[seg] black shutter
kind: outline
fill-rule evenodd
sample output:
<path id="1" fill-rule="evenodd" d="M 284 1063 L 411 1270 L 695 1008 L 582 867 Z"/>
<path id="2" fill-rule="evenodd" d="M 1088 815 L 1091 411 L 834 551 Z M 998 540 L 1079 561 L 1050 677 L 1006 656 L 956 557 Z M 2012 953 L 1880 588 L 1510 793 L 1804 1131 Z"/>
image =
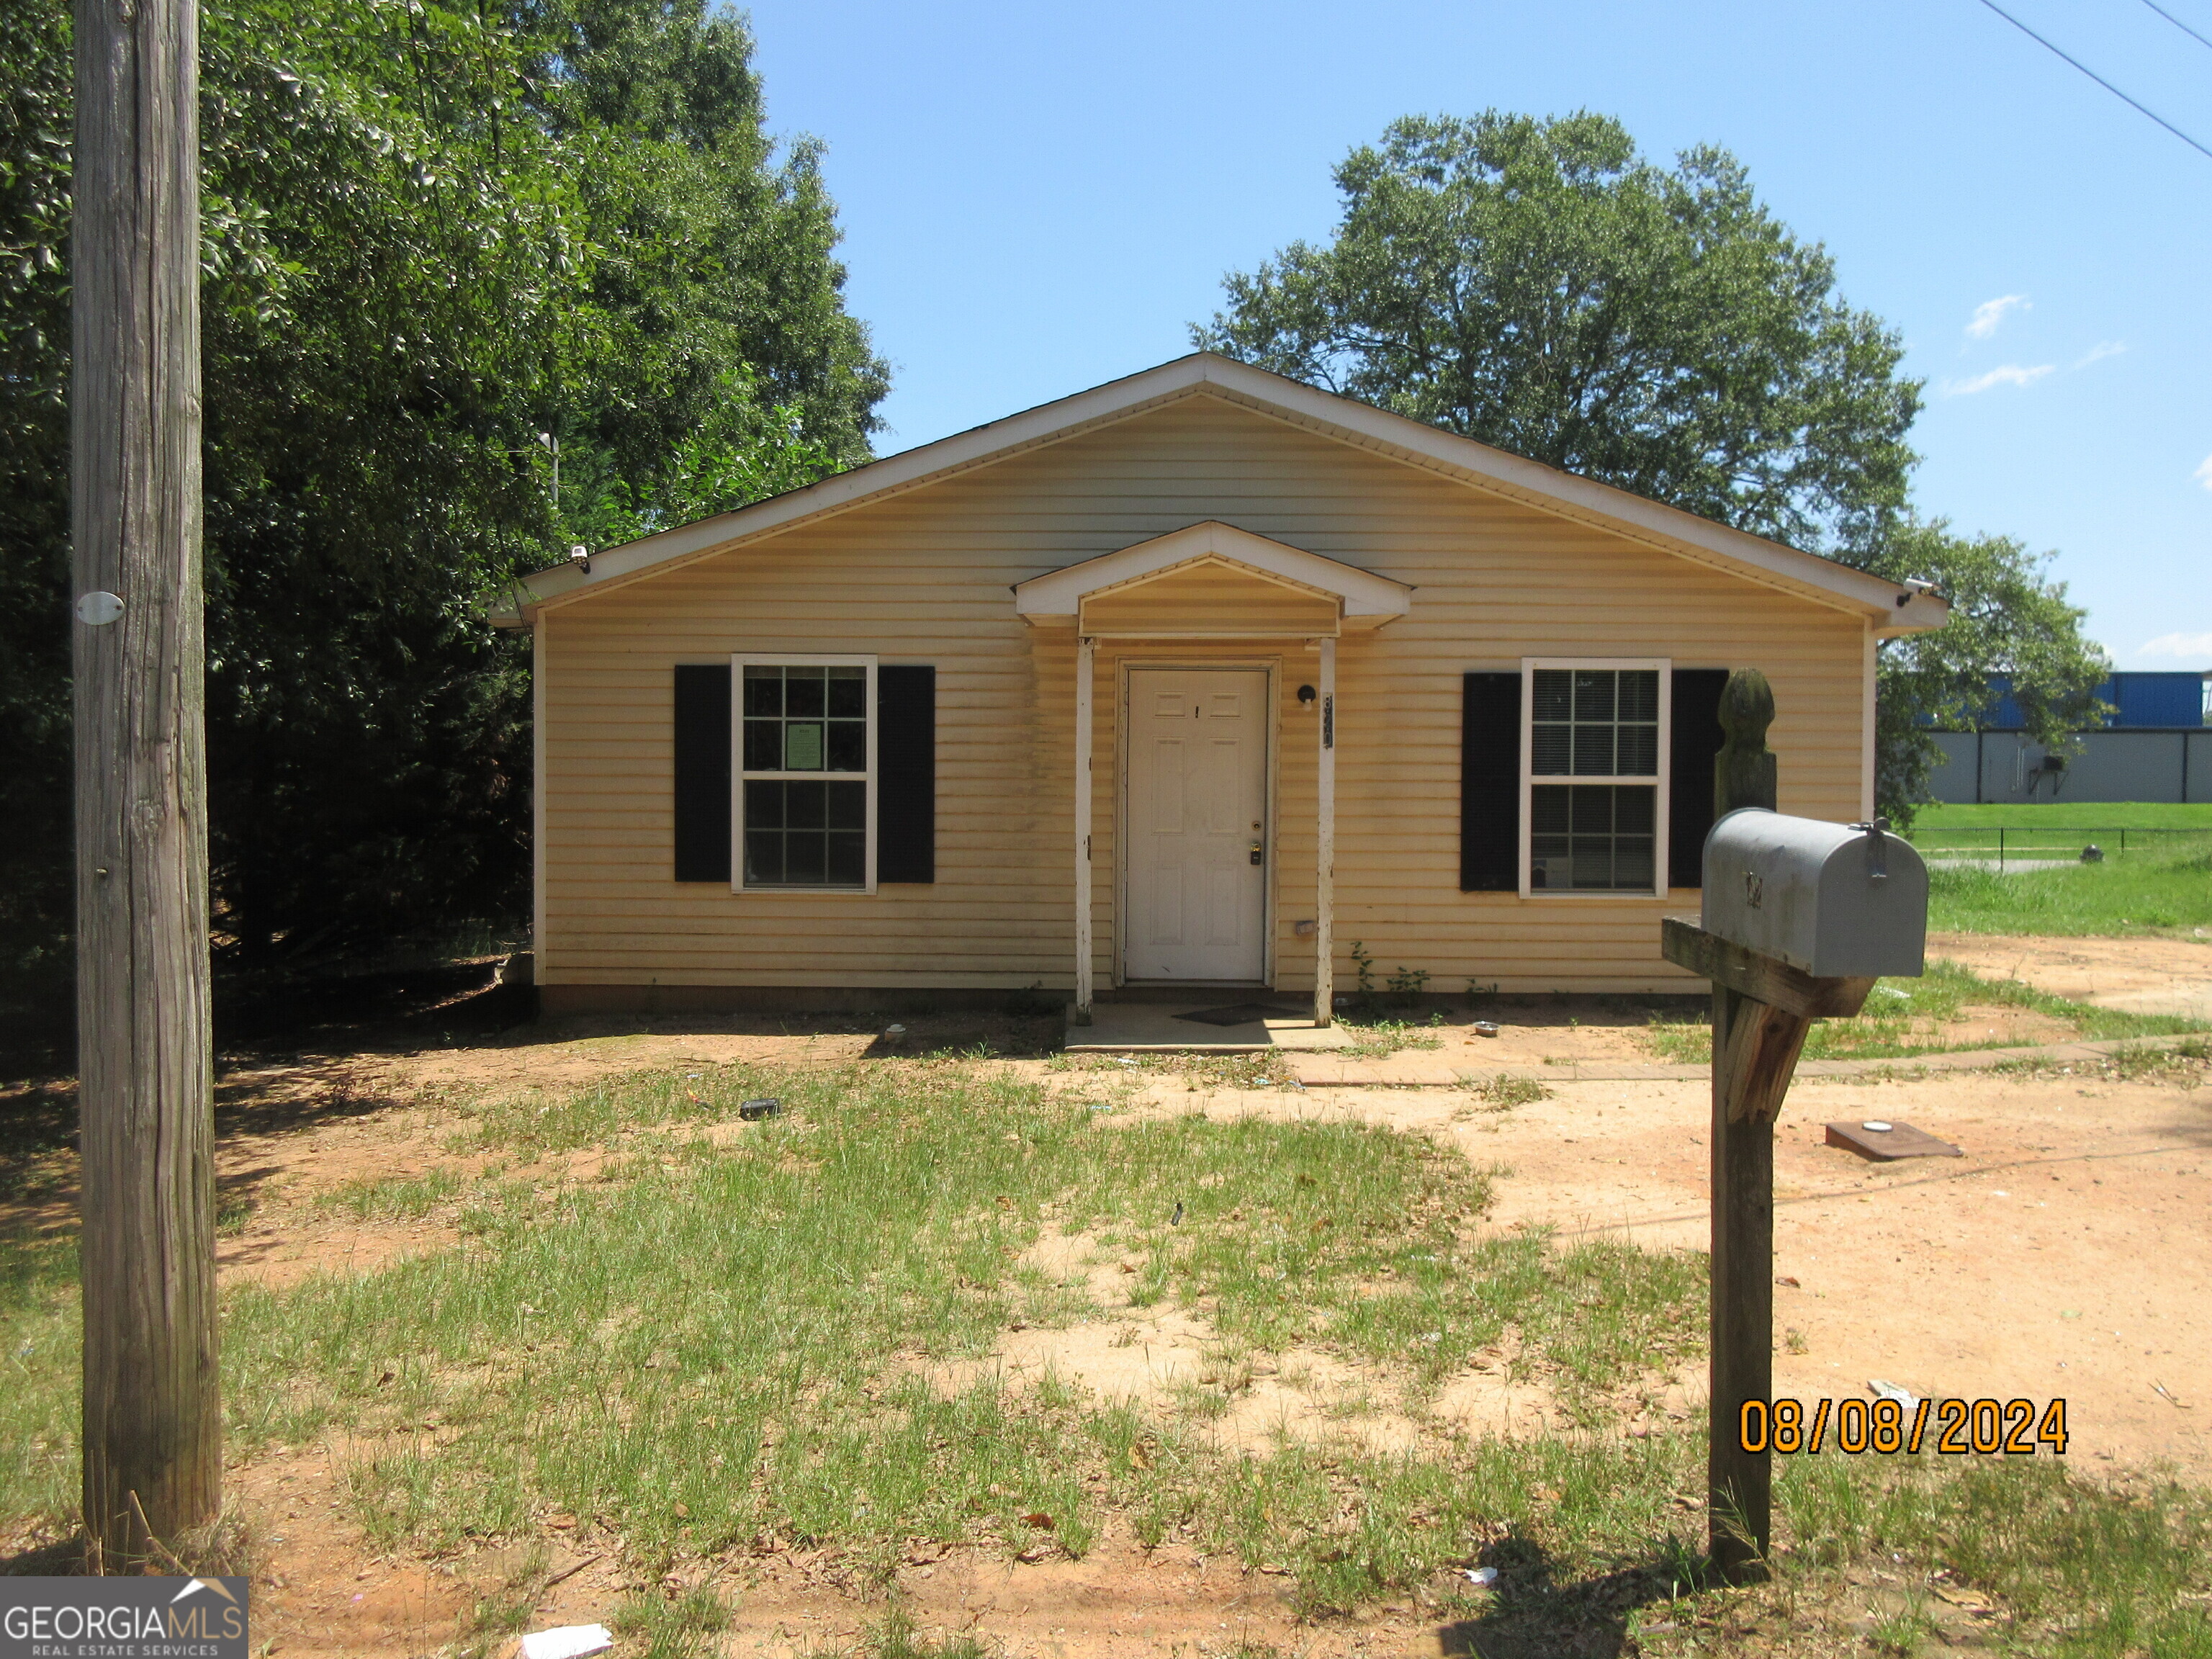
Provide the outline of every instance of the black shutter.
<path id="1" fill-rule="evenodd" d="M 726 665 L 678 665 L 675 669 L 673 708 L 674 878 L 678 882 L 730 882 L 732 872 L 732 669 Z"/>
<path id="2" fill-rule="evenodd" d="M 1668 886 L 1680 889 L 1702 888 L 1702 847 L 1714 820 L 1714 783 L 1716 758 L 1725 736 L 1717 720 L 1717 712 L 1729 671 L 1723 669 L 1677 669 L 1672 674 L 1671 715 Z"/>
<path id="3" fill-rule="evenodd" d="M 934 881 L 935 793 L 934 741 L 935 717 L 935 669 L 933 665 L 886 665 L 878 669 L 877 795 L 878 817 L 877 878 L 879 884 L 929 884 Z"/>
<path id="4" fill-rule="evenodd" d="M 1469 672 L 1464 675 L 1462 752 L 1461 889 L 1465 891 L 1517 891 L 1519 887 L 1521 708 L 1522 675 L 1518 672 Z"/>

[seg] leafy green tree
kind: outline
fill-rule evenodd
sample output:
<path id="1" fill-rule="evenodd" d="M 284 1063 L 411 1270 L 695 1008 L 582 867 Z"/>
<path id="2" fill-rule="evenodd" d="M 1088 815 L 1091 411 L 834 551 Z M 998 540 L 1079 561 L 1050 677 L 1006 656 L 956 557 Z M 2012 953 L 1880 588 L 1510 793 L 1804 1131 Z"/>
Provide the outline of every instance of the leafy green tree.
<path id="1" fill-rule="evenodd" d="M 834 210 L 819 175 L 820 147 L 803 139 L 780 162 L 764 127 L 750 38 L 738 15 L 696 0 L 542 0 L 512 9 L 515 39 L 530 60 L 523 87 L 539 122 L 576 154 L 571 172 L 595 253 L 586 290 L 596 337 L 588 383 L 577 382 L 548 421 L 562 444 L 562 479 L 609 469 L 650 499 L 680 451 L 714 428 L 714 443 L 755 446 L 780 432 L 795 435 L 817 465 L 863 462 L 889 379 L 862 326 L 844 310 Z"/>
<path id="2" fill-rule="evenodd" d="M 1902 344 L 1879 320 L 1836 298 L 1832 261 L 1819 246 L 1802 244 L 1758 202 L 1740 164 L 1718 149 L 1689 150 L 1669 172 L 1644 161 L 1620 123 L 1588 112 L 1546 120 L 1492 111 L 1474 118 L 1408 118 L 1392 124 L 1380 146 L 1358 148 L 1334 171 L 1344 210 L 1328 246 L 1293 243 L 1252 273 L 1226 278 L 1227 307 L 1192 333 L 1194 343 L 1520 454 L 1803 547 L 1867 547 L 1905 503 L 1920 384 L 1899 374 Z"/>
<path id="3" fill-rule="evenodd" d="M 1932 733 L 1938 729 L 1971 729 L 1988 716 L 1992 678 L 2008 676 L 2028 737 L 2062 755 L 2079 749 L 2075 733 L 2112 712 L 2095 695 L 2112 665 L 2103 650 L 2081 633 L 2086 612 L 2068 602 L 2065 585 L 2047 580 L 2048 555 L 2036 556 L 2011 537 L 1960 537 L 1941 521 L 1903 526 L 1887 539 L 1871 567 L 1887 577 L 1929 580 L 1951 601 L 1951 621 L 1940 630 L 1883 641 L 1877 659 L 1877 810 L 1905 826 L 1928 797 L 1928 778 L 1942 756 Z"/>
<path id="4" fill-rule="evenodd" d="M 2104 657 L 2080 632 L 2083 615 L 2016 541 L 1961 538 L 1910 516 L 1908 430 L 1920 407 L 1921 383 L 1903 375 L 1895 332 L 1835 295 L 1832 262 L 1818 246 L 1802 243 L 1758 203 L 1741 164 L 1718 149 L 1692 149 L 1668 170 L 1645 161 L 1617 121 L 1585 112 L 1549 120 L 1492 112 L 1473 118 L 1406 118 L 1337 167 L 1342 220 L 1327 246 L 1295 242 L 1252 273 L 1226 278 L 1227 307 L 1192 333 L 1195 343 L 1512 452 L 1890 576 L 1928 580 L 1953 598 L 1954 623 L 1939 635 L 1886 643 L 1881 655 L 1876 793 L 1892 817 L 1908 820 L 1937 753 L 1930 726 L 1960 723 L 1989 701 L 1988 676 L 2012 674 L 2033 735 L 2063 750 L 2069 728 L 2093 718 Z"/>
<path id="5" fill-rule="evenodd" d="M 65 6 L 0 5 L 0 820 L 9 827 L 0 841 L 0 988 L 66 970 L 62 945 L 72 924 L 69 645 L 66 611 L 69 454 L 65 363 L 70 331 L 66 267 L 72 115 L 70 33 Z"/>
<path id="6" fill-rule="evenodd" d="M 527 884 L 527 647 L 485 627 L 476 596 L 580 539 L 596 546 L 799 484 L 864 457 L 885 377 L 860 325 L 844 313 L 834 214 L 809 148 L 779 161 L 764 131 L 743 27 L 700 0 L 569 0 L 501 11 L 322 0 L 209 0 L 203 11 L 204 384 L 211 836 L 219 948 L 235 961 L 283 966 L 473 919 L 515 916 Z M 66 995 L 69 781 L 66 597 L 70 39 L 68 0 L 22 0 L 0 11 L 0 805 L 12 819 L 0 877 L 0 977 L 40 978 Z M 543 433 L 563 439 L 559 499 Z"/>

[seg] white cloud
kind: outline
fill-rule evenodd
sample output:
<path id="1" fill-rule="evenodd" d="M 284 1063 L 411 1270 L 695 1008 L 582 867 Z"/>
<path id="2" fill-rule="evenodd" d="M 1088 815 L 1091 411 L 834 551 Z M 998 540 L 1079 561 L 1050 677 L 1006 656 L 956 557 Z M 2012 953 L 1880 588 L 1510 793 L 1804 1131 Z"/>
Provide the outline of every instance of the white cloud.
<path id="1" fill-rule="evenodd" d="M 2209 456 L 2196 470 L 2193 475 L 2209 490 L 2212 490 L 2212 456 Z"/>
<path id="2" fill-rule="evenodd" d="M 2026 310 L 2033 307 L 2027 295 L 2008 295 L 1981 302 L 1976 308 L 1964 331 L 1970 338 L 1984 339 L 1993 335 L 2007 314 L 2014 309 Z"/>
<path id="3" fill-rule="evenodd" d="M 2158 636 L 2139 647 L 2136 655 L 2149 657 L 2169 657 L 2199 659 L 2212 659 L 2212 632 L 2191 634 L 2176 632 Z"/>
<path id="4" fill-rule="evenodd" d="M 1942 389 L 1946 396 L 1972 395 L 2006 383 L 2019 387 L 2027 386 L 2054 371 L 2051 364 L 2025 366 L 2006 364 L 1964 381 L 1947 381 Z"/>
<path id="5" fill-rule="evenodd" d="M 2127 349 L 2126 343 L 2118 341 L 2099 342 L 2072 365 L 2073 368 L 2079 369 L 2108 357 L 2124 354 Z"/>

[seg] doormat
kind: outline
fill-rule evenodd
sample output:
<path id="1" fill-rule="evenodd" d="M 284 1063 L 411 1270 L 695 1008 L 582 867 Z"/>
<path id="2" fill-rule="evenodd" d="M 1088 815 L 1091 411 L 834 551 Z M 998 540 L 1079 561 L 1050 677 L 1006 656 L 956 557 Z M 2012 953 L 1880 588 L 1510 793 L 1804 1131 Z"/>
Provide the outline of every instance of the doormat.
<path id="1" fill-rule="evenodd" d="M 1826 1124 L 1826 1144 L 1859 1153 L 1870 1160 L 1885 1162 L 1923 1156 L 1963 1157 L 1961 1149 L 1900 1121 L 1869 1120 L 1862 1121 L 1837 1121 Z"/>
<path id="2" fill-rule="evenodd" d="M 1291 1018 L 1302 1013 L 1303 1010 L 1251 1003 L 1181 1013 L 1173 1018 L 1181 1020 L 1223 1027 L 1261 1022 L 1269 1018 Z"/>

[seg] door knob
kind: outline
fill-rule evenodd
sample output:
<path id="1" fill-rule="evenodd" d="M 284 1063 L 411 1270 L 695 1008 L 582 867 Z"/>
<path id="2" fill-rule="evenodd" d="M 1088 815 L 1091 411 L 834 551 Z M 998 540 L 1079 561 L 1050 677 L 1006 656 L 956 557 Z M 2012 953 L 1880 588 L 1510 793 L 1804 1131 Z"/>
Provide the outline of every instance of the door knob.
<path id="1" fill-rule="evenodd" d="M 1249 847 L 1249 863 L 1254 866 L 1263 865 L 1263 849 L 1261 842 L 1255 842 Z"/>

